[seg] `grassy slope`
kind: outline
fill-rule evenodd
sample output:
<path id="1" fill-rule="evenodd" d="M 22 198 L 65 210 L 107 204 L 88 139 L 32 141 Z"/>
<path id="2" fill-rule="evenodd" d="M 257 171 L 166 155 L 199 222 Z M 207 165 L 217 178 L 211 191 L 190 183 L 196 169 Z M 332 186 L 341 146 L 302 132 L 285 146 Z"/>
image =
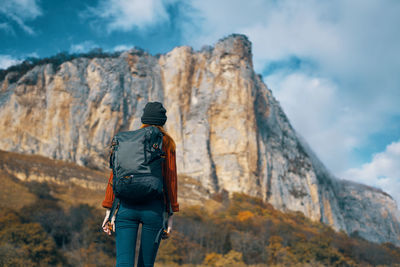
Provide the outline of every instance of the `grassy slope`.
<path id="1" fill-rule="evenodd" d="M 108 178 L 108 171 L 101 171 L 89 169 L 75 164 L 46 158 L 41 156 L 33 155 L 26 155 L 10 152 L 0 151 L 0 178 L 3 184 L 0 188 L 0 206 L 19 210 L 23 206 L 33 203 L 37 198 L 32 188 L 32 182 L 52 179 L 53 182 L 47 183 L 50 195 L 57 199 L 61 200 L 60 202 L 65 208 L 78 204 L 87 204 L 97 208 L 101 208 L 101 203 L 104 197 L 104 191 Z M 92 182 L 102 189 L 97 189 L 93 190 L 83 186 L 79 186 L 69 180 L 72 178 L 79 179 L 83 181 L 88 180 Z M 20 179 L 26 177 L 30 177 L 24 181 Z"/>
<path id="2" fill-rule="evenodd" d="M 30 192 L 28 188 L 25 185 L 14 178 L 10 177 L 10 175 L 2 170 L 0 170 L 0 178 L 2 186 L 0 186 L 0 208 L 6 208 L 6 207 L 15 209 L 19 210 L 21 208 L 26 205 L 32 204 L 38 198 L 34 194 Z"/>
<path id="3" fill-rule="evenodd" d="M 5 206 L 17 209 L 34 201 L 34 194 L 30 193 L 30 186 L 29 182 L 32 180 L 41 181 L 53 181 L 48 184 L 51 190 L 50 194 L 54 197 L 61 200 L 66 207 L 77 204 L 88 204 L 97 208 L 101 208 L 101 203 L 103 199 L 106 186 L 109 176 L 109 170 L 94 170 L 71 163 L 58 160 L 54 160 L 38 155 L 28 155 L 11 152 L 0 151 L 0 178 L 3 182 L 4 186 L 0 187 L 0 200 L 7 199 L 10 201 L 1 201 Z M 219 204 L 213 200 L 206 199 L 207 192 L 200 184 L 199 182 L 190 177 L 180 176 L 178 180 L 178 200 L 181 208 L 195 204 L 210 203 L 206 206 L 212 208 Z M 77 186 L 77 183 L 72 181 L 71 179 L 82 181 L 82 186 Z M 85 185 L 86 181 L 92 183 L 90 189 Z"/>

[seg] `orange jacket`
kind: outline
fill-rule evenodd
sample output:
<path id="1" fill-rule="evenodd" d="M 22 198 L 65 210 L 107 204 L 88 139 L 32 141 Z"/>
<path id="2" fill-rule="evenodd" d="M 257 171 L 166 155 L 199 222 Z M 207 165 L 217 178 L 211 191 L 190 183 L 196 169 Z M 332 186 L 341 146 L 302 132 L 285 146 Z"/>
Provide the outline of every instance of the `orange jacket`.
<path id="1" fill-rule="evenodd" d="M 164 181 L 165 181 L 171 206 L 173 212 L 179 212 L 179 205 L 177 199 L 177 174 L 176 163 L 175 144 L 173 140 L 165 131 L 162 126 L 156 126 L 164 133 L 163 142 L 163 146 L 162 148 L 165 153 L 165 160 L 163 164 L 162 170 Z M 105 198 L 102 203 L 103 208 L 111 208 L 114 199 L 114 195 L 112 187 L 113 177 L 112 170 L 108 182 L 106 189 Z M 167 203 L 165 193 L 164 196 L 164 202 L 169 213 L 171 212 L 170 207 Z M 145 124 L 141 128 L 150 126 L 151 125 Z"/>

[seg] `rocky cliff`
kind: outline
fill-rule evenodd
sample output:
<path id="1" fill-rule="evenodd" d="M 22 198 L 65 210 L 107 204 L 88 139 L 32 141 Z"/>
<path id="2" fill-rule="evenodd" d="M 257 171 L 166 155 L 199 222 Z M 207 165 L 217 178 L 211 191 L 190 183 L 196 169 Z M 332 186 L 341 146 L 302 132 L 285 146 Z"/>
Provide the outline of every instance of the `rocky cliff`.
<path id="1" fill-rule="evenodd" d="M 181 175 L 196 181 L 210 194 L 226 190 L 230 192 L 238 191 L 261 197 L 280 210 L 302 211 L 306 216 L 326 223 L 349 234 L 356 233 L 365 238 L 377 242 L 390 242 L 400 245 L 400 227 L 398 210 L 395 202 L 389 195 L 376 189 L 340 180 L 332 176 L 292 127 L 279 104 L 262 80 L 253 70 L 251 44 L 245 36 L 233 35 L 219 41 L 214 47 L 196 51 L 188 47 L 178 47 L 165 55 L 153 56 L 141 50 L 133 49 L 122 53 L 117 57 L 93 58 L 82 57 L 67 61 L 56 67 L 52 64 L 37 65 L 21 77 L 10 71 L 0 83 L 0 149 L 17 152 L 41 155 L 101 169 L 105 168 L 110 139 L 118 131 L 138 128 L 143 108 L 147 101 L 162 101 L 168 112 L 167 129 L 175 139 L 177 144 L 178 170 Z"/>

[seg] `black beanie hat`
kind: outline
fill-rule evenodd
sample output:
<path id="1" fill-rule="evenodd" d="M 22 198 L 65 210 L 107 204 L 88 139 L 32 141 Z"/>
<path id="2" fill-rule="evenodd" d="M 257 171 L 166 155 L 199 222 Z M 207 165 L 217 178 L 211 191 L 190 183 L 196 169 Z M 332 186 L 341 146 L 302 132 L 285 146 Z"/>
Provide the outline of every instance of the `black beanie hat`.
<path id="1" fill-rule="evenodd" d="M 166 114 L 166 110 L 160 102 L 148 102 L 145 107 L 143 111 L 143 114 L 141 118 L 141 122 L 144 124 L 158 125 L 163 126 L 165 123 L 167 119 Z"/>

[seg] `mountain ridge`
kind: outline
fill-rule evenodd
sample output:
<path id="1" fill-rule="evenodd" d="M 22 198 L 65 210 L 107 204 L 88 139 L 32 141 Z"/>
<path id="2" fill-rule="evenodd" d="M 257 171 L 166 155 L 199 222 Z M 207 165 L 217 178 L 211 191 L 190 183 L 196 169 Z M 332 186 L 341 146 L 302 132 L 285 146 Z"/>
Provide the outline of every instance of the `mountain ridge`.
<path id="1" fill-rule="evenodd" d="M 333 176 L 318 159 L 303 139 L 298 136 L 271 91 L 253 69 L 251 43 L 245 35 L 232 35 L 218 41 L 213 48 L 196 51 L 186 46 L 174 48 L 171 52 L 155 57 L 145 52 L 133 49 L 122 53 L 117 57 L 91 58 L 77 58 L 61 63 L 56 69 L 50 64 L 36 66 L 12 83 L 12 72 L 7 73 L 4 80 L 0 81 L 0 125 L 5 130 L 1 132 L 0 148 L 9 151 L 43 155 L 51 158 L 75 162 L 81 165 L 103 169 L 107 164 L 107 156 L 110 139 L 117 131 L 139 128 L 142 109 L 147 101 L 162 101 L 167 109 L 168 120 L 166 127 L 177 143 L 177 162 L 179 174 L 199 182 L 209 195 L 225 190 L 230 193 L 241 192 L 262 198 L 280 210 L 302 211 L 309 218 L 327 223 L 337 230 L 343 230 L 350 234 L 357 231 L 365 238 L 377 242 L 391 242 L 400 245 L 400 230 L 398 211 L 395 201 L 385 193 L 341 181 Z M 357 206 L 372 208 L 368 212 Z"/>

